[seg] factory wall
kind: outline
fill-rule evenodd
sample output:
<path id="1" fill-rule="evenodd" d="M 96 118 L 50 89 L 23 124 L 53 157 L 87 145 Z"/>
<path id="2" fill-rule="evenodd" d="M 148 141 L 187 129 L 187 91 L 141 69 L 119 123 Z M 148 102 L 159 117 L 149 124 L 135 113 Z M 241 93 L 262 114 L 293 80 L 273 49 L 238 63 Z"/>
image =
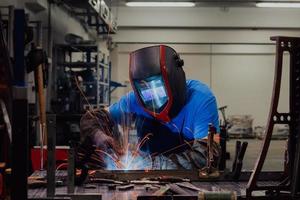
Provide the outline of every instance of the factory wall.
<path id="1" fill-rule="evenodd" d="M 298 20 L 293 20 L 299 17 L 300 12 L 296 10 L 281 9 L 273 11 L 267 9 L 247 8 L 230 8 L 229 10 L 217 8 L 194 8 L 180 12 L 175 9 L 167 14 L 164 9 L 152 10 L 139 9 L 133 13 L 132 8 L 120 8 L 119 13 L 119 30 L 114 39 L 118 47 L 114 50 L 118 55 L 118 59 L 113 61 L 113 67 L 117 68 L 115 76 L 121 82 L 128 84 L 128 88 L 118 90 L 112 94 L 112 99 L 116 101 L 119 97 L 131 89 L 128 77 L 128 58 L 129 52 L 142 47 L 154 44 L 168 44 L 177 50 L 185 61 L 184 69 L 188 78 L 200 80 L 211 87 L 217 98 L 219 106 L 228 105 L 227 114 L 251 114 L 254 119 L 254 126 L 266 124 L 271 100 L 275 61 L 275 45 L 269 38 L 274 35 L 295 36 L 300 36 L 300 25 Z M 288 54 L 284 59 L 285 66 L 279 111 L 288 111 L 288 99 L 289 95 L 288 88 Z"/>

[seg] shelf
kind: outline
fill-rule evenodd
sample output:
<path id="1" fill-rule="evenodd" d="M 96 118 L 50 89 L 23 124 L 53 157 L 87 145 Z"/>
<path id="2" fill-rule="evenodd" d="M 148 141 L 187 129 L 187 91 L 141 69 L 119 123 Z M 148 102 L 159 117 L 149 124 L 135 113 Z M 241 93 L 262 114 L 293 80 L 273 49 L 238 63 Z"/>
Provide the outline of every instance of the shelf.
<path id="1" fill-rule="evenodd" d="M 97 45 L 91 44 L 76 44 L 72 45 L 66 44 L 61 44 L 56 46 L 58 47 L 56 48 L 64 49 L 62 50 L 73 52 L 98 52 L 98 48 Z"/>
<path id="2" fill-rule="evenodd" d="M 110 8 L 105 2 L 104 0 L 83 1 L 81 0 L 66 0 L 68 1 L 64 1 L 65 8 L 69 10 L 78 20 L 82 22 L 82 26 L 86 27 L 86 26 L 96 30 L 97 34 L 99 35 L 104 34 L 108 34 L 108 33 L 112 34 L 116 33 L 117 29 L 117 23 L 116 19 L 113 15 Z"/>
<path id="3" fill-rule="evenodd" d="M 64 62 L 62 63 L 57 63 L 58 66 L 61 66 L 75 68 L 94 68 L 96 67 L 96 63 L 94 62 Z M 110 69 L 109 68 L 109 66 L 105 64 L 101 63 L 99 63 L 100 68 Z"/>
<path id="4" fill-rule="evenodd" d="M 94 62 L 65 62 L 63 63 L 57 63 L 58 66 L 61 66 L 75 68 L 94 68 L 96 67 L 96 63 Z"/>
<path id="5" fill-rule="evenodd" d="M 87 69 L 93 71 L 93 73 L 83 74 L 83 79 L 87 81 L 82 82 L 83 86 L 86 86 L 85 95 L 90 103 L 94 103 L 90 106 L 94 107 L 105 106 L 109 105 L 110 97 L 110 64 L 108 64 L 101 62 L 103 54 L 98 48 L 101 46 L 93 45 L 82 44 L 72 45 L 62 44 L 58 44 L 55 46 L 57 53 L 58 58 L 54 62 L 57 69 L 57 75 L 67 78 L 67 73 L 72 73 L 78 71 L 83 71 Z M 83 104 L 75 108 L 79 110 L 84 110 L 88 105 Z M 59 93 L 62 97 L 60 98 L 69 98 L 67 94 L 65 95 Z M 90 62 L 87 62 L 87 58 L 91 58 Z M 89 85 L 93 85 L 90 89 Z M 71 70 L 64 70 L 68 68 Z M 77 55 L 82 54 L 83 56 Z"/>

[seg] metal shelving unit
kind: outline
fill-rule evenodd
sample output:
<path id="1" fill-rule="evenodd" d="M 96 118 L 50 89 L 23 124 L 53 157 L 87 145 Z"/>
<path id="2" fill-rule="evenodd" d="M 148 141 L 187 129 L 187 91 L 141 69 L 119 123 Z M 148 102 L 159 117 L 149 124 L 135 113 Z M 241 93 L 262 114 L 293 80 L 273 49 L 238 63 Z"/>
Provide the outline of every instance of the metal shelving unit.
<path id="1" fill-rule="evenodd" d="M 100 50 L 99 45 L 81 44 L 69 45 L 61 44 L 55 45 L 55 58 L 54 63 L 55 69 L 55 86 L 56 96 L 55 94 L 56 103 L 64 105 L 66 106 L 60 110 L 60 113 L 81 113 L 90 107 L 94 108 L 98 108 L 101 106 L 108 106 L 110 97 L 110 65 L 105 56 Z M 77 86 L 75 78 L 82 77 Z"/>

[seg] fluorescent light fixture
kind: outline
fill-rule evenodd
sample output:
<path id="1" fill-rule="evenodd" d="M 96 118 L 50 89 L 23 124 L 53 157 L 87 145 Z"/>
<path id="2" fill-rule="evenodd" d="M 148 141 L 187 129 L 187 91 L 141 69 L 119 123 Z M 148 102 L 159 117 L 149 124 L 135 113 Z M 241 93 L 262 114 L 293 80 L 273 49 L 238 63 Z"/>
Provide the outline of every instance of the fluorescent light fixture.
<path id="1" fill-rule="evenodd" d="M 262 7 L 277 8 L 300 8 L 300 3 L 296 2 L 295 3 L 291 2 L 283 3 L 285 2 L 260 2 L 256 3 L 257 8 L 258 7 Z"/>
<path id="2" fill-rule="evenodd" d="M 133 7 L 194 7 L 195 5 L 195 3 L 193 2 L 163 2 L 159 1 L 161 2 L 126 2 L 126 6 Z"/>

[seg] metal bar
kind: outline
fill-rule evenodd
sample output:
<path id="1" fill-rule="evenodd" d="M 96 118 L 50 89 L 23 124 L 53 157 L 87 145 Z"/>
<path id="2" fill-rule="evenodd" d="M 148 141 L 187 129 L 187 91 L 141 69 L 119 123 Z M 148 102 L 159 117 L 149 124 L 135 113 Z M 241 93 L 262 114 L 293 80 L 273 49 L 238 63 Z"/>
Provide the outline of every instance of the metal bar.
<path id="1" fill-rule="evenodd" d="M 68 179 L 67 186 L 67 193 L 69 194 L 74 193 L 75 185 L 75 156 L 74 147 L 72 146 L 70 146 L 70 149 L 68 151 L 68 177 L 67 181 Z"/>
<path id="2" fill-rule="evenodd" d="M 247 196 L 251 196 L 252 191 L 257 187 L 256 185 L 259 174 L 261 171 L 268 151 L 273 131 L 274 125 L 273 117 L 276 113 L 278 105 L 279 99 L 282 73 L 282 69 L 283 51 L 280 46 L 279 39 L 280 38 L 277 38 L 276 49 L 277 54 L 276 55 L 276 62 L 274 78 L 273 91 L 271 104 L 269 114 L 266 132 L 262 147 L 254 168 L 254 170 L 249 180 L 247 187 Z"/>
<path id="3" fill-rule="evenodd" d="M 300 188 L 300 171 L 299 167 L 300 163 L 300 129 L 299 125 L 300 119 L 300 103 L 299 105 L 300 97 L 300 38 L 290 37 L 272 37 L 271 39 L 276 41 L 276 60 L 275 73 L 271 106 L 268 120 L 267 131 L 261 151 L 256 163 L 255 168 L 251 176 L 247 186 L 246 195 L 247 197 L 251 197 L 254 190 L 266 190 L 261 186 L 256 185 L 258 177 L 261 172 L 263 164 L 265 160 L 272 134 L 272 131 L 275 124 L 288 124 L 290 128 L 289 140 L 288 141 L 287 160 L 284 173 L 285 173 L 285 179 L 278 185 L 269 186 L 271 190 L 279 192 L 284 189 L 288 189 L 292 198 L 299 197 Z M 282 71 L 283 52 L 290 52 L 290 109 L 290 113 L 278 113 L 277 111 L 280 91 Z"/>
<path id="4" fill-rule="evenodd" d="M 24 66 L 25 64 L 24 53 L 25 47 L 24 47 L 25 21 L 25 14 L 24 10 L 20 9 L 16 9 L 14 12 L 14 35 L 13 33 L 14 41 L 14 61 L 15 59 L 14 71 L 15 85 L 20 86 L 24 86 L 25 84 L 25 75 L 26 71 Z"/>
<path id="5" fill-rule="evenodd" d="M 227 135 L 226 122 L 224 125 L 220 126 L 220 141 L 221 151 L 221 155 L 219 167 L 219 170 L 224 170 L 226 167 L 227 151 L 226 145 Z"/>
<path id="6" fill-rule="evenodd" d="M 52 1 L 48 1 L 48 20 L 47 45 L 47 50 L 48 58 L 51 59 L 53 58 L 53 41 L 52 22 Z M 55 79 L 53 79 L 55 74 L 54 66 L 52 60 L 48 65 L 48 75 L 49 73 L 48 85 L 49 85 L 47 89 L 46 96 L 47 97 L 46 100 L 46 111 L 49 111 L 51 106 L 51 98 L 49 97 L 53 97 L 55 94 L 52 95 L 52 83 L 53 83 Z"/>
<path id="7" fill-rule="evenodd" d="M 300 77 L 300 40 L 297 44 L 291 43 L 293 50 L 290 54 L 290 98 L 290 105 L 291 119 L 292 119 L 291 123 L 290 132 L 293 133 L 290 137 L 290 143 L 291 141 L 290 150 L 292 153 L 290 158 L 295 158 L 291 164 L 291 169 L 290 173 L 292 174 L 291 179 L 291 189 L 292 197 L 300 196 L 300 168 L 299 170 L 300 164 L 300 126 L 299 128 L 300 120 Z"/>
<path id="8" fill-rule="evenodd" d="M 100 100 L 100 84 L 99 86 L 100 78 L 100 65 L 99 67 L 100 63 L 99 65 L 100 61 L 100 48 L 99 41 L 97 41 L 98 45 L 97 43 L 97 50 L 96 65 L 97 81 L 97 86 L 96 84 L 97 93 L 96 91 L 97 96 L 96 100 L 97 108 L 99 108 Z"/>
<path id="9" fill-rule="evenodd" d="M 110 106 L 111 102 L 111 94 L 113 90 L 110 90 L 111 86 L 111 74 L 112 76 L 111 67 L 111 62 L 110 60 L 108 67 L 109 65 L 108 72 L 108 85 L 109 83 L 108 88 L 107 94 L 108 96 L 108 103 Z M 114 89 L 116 89 L 115 87 Z"/>
<path id="10" fill-rule="evenodd" d="M 13 124 L 12 128 L 13 132 L 12 141 L 12 168 L 11 199 L 14 200 L 27 199 L 27 184 L 28 162 L 28 146 L 29 142 L 28 135 L 28 112 L 27 91 L 27 87 L 20 87 L 18 88 L 14 88 L 15 96 L 14 95 L 15 100 L 13 100 Z"/>
<path id="11" fill-rule="evenodd" d="M 25 49 L 24 44 L 25 22 L 25 14 L 24 10 L 20 9 L 16 9 L 14 12 L 14 55 L 15 61 L 13 71 L 14 69 L 14 84 L 16 85 L 12 92 L 14 92 L 13 99 L 13 115 L 12 119 L 13 123 L 12 152 L 12 184 L 11 199 L 14 200 L 27 199 L 27 188 L 28 158 L 28 112 L 27 89 L 25 86 L 25 74 L 26 72 L 24 62 L 24 51 Z"/>
<path id="12" fill-rule="evenodd" d="M 135 180 L 139 179 L 148 178 L 157 178 L 161 176 L 170 176 L 189 179 L 192 181 L 197 181 L 201 182 L 208 181 L 216 181 L 214 182 L 223 181 L 233 181 L 233 180 L 230 175 L 230 173 L 220 173 L 220 177 L 217 179 L 209 179 L 200 178 L 199 175 L 199 171 L 197 170 L 150 170 L 146 171 L 142 170 L 129 170 L 131 171 L 115 170 L 110 171 L 108 170 L 97 170 L 95 174 L 95 178 L 114 179 L 114 180 L 125 181 Z M 261 172 L 259 179 L 261 181 L 278 181 L 279 178 L 283 176 L 283 172 Z M 248 181 L 250 176 L 252 173 L 252 171 L 248 171 L 246 172 L 242 172 L 239 181 Z"/>
<path id="13" fill-rule="evenodd" d="M 101 194 L 93 193 L 82 193 L 80 194 L 57 194 L 56 198 L 61 198 L 65 197 L 63 198 L 69 197 L 73 200 L 83 200 L 81 199 L 88 200 L 101 200 L 102 198 Z"/>
<path id="14" fill-rule="evenodd" d="M 47 148 L 47 193 L 47 197 L 54 197 L 55 195 L 55 179 L 56 159 L 55 155 L 56 137 L 56 115 L 52 114 L 47 116 L 47 124 L 48 128 L 47 141 L 48 139 Z"/>
<path id="15" fill-rule="evenodd" d="M 8 44 L 8 48 L 10 56 L 13 57 L 13 35 L 14 19 L 14 8 L 13 6 L 9 6 L 9 11 L 8 16 L 9 14 L 8 25 L 7 34 Z"/>

